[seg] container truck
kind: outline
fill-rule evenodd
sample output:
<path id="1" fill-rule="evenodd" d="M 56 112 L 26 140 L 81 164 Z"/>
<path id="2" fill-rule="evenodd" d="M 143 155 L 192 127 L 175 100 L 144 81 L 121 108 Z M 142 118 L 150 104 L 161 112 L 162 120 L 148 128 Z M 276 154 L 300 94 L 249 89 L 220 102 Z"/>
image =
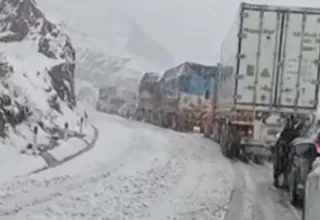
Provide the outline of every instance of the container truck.
<path id="1" fill-rule="evenodd" d="M 275 143 L 277 133 L 281 132 L 285 123 L 285 118 L 290 118 L 289 115 L 302 116 L 308 116 L 313 114 L 317 108 L 319 84 L 320 15 L 320 9 L 287 7 L 241 3 L 235 19 L 221 46 L 221 59 L 219 67 L 219 76 L 217 82 L 217 98 L 215 106 L 215 116 L 214 125 L 215 137 L 220 144 L 222 152 L 229 157 L 238 157 L 242 156 L 255 158 L 270 157 L 271 148 Z"/>
<path id="2" fill-rule="evenodd" d="M 171 108 L 174 113 L 176 120 L 176 129 L 182 131 L 193 131 L 194 127 L 199 127 L 202 133 L 204 131 L 202 123 L 203 115 L 212 109 L 212 103 L 211 99 L 213 92 L 212 88 L 213 79 L 217 74 L 218 70 L 216 66 L 210 66 L 202 65 L 197 63 L 185 62 L 176 67 L 167 70 L 159 83 L 160 91 L 167 90 L 173 95 L 168 95 L 169 92 L 161 92 L 162 103 L 166 103 L 169 97 L 174 100 L 174 108 Z"/>
<path id="3" fill-rule="evenodd" d="M 99 111 L 104 112 L 108 112 L 108 107 L 110 104 L 110 99 L 111 97 L 116 95 L 117 91 L 117 88 L 115 87 L 110 86 L 100 87 L 99 92 L 98 99 L 96 105 L 96 110 Z"/>
<path id="4" fill-rule="evenodd" d="M 144 120 L 148 122 L 152 122 L 152 113 L 155 108 L 155 92 L 157 88 L 160 77 L 158 73 L 150 72 L 146 72 L 148 73 L 145 73 L 141 80 L 139 84 L 138 97 L 138 104 L 136 114 L 136 119 L 139 120 Z"/>

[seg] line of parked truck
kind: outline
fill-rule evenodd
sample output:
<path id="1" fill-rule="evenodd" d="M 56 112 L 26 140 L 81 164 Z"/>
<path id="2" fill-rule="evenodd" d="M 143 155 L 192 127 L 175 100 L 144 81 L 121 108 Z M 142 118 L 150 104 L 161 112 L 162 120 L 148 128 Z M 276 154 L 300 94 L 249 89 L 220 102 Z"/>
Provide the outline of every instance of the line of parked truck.
<path id="1" fill-rule="evenodd" d="M 245 158 L 256 160 L 268 157 L 272 159 L 274 176 L 274 186 L 288 190 L 292 204 L 297 204 L 300 199 L 305 199 L 305 187 L 314 162 L 319 154 L 317 134 L 318 128 L 316 113 L 318 107 L 320 50 L 320 9 L 310 8 L 288 7 L 242 3 L 240 7 L 235 20 L 221 46 L 221 60 L 219 71 L 218 80 L 216 80 L 217 96 L 214 106 L 214 137 L 220 144 L 222 152 L 228 157 Z M 320 217 L 306 212 L 303 217 L 306 220 L 320 219 Z M 319 191 L 313 191 L 319 195 Z"/>
<path id="2" fill-rule="evenodd" d="M 199 128 L 201 133 L 216 140 L 220 144 L 222 153 L 227 157 L 258 162 L 265 160 L 271 160 L 273 164 L 274 176 L 274 186 L 288 189 L 292 203 L 296 203 L 299 196 L 304 199 L 304 187 L 313 162 L 319 153 L 315 147 L 318 141 L 315 137 L 318 127 L 316 115 L 320 80 L 320 9 L 249 4 L 241 3 L 235 20 L 228 32 L 221 46 L 221 62 L 215 66 L 208 66 L 187 62 L 168 70 L 161 76 L 155 73 L 146 73 L 140 83 L 136 109 L 134 117 L 160 126 L 186 132 Z M 315 218 L 305 218 L 305 220 L 312 220 Z M 285 181 L 278 180 L 282 176 Z"/>
<path id="3" fill-rule="evenodd" d="M 137 120 L 144 120 L 157 125 L 168 128 L 169 127 L 181 131 L 188 132 L 193 131 L 195 127 L 199 128 L 201 133 L 211 134 L 210 125 L 206 127 L 203 122 L 210 121 L 203 119 L 212 112 L 213 80 L 218 71 L 216 66 L 206 66 L 194 63 L 186 62 L 165 72 L 162 77 L 155 73 L 146 73 L 141 81 L 139 89 L 139 98 L 137 110 Z"/>
<path id="4" fill-rule="evenodd" d="M 242 3 L 237 14 L 236 18 L 222 44 L 221 49 L 221 61 L 216 67 L 209 67 L 196 64 L 186 63 L 167 71 L 160 80 L 156 74 L 146 75 L 144 79 L 147 86 L 140 88 L 140 94 L 147 94 L 145 88 L 149 88 L 149 96 L 140 97 L 138 109 L 142 111 L 142 115 L 148 115 L 148 120 L 161 126 L 178 128 L 178 130 L 189 131 L 198 125 L 207 136 L 211 135 L 220 144 L 222 153 L 227 157 L 258 162 L 268 159 L 272 161 L 274 174 L 274 186 L 286 189 L 289 193 L 292 204 L 297 204 L 298 200 L 303 199 L 308 174 L 311 170 L 312 164 L 318 154 L 316 150 L 317 139 L 313 136 L 317 131 L 317 120 L 315 114 L 318 107 L 320 50 L 320 10 L 312 8 L 284 7 Z M 197 84 L 200 90 L 196 91 L 193 84 Z M 208 103 L 209 107 L 204 107 L 203 103 Z M 195 117 L 197 111 L 201 117 Z M 205 84 L 206 79 L 212 83 Z"/>

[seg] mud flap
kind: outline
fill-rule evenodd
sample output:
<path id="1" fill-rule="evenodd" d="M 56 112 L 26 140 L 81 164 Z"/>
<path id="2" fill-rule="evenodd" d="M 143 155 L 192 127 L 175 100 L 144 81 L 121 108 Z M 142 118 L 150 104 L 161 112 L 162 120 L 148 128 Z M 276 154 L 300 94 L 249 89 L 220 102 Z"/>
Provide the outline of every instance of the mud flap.
<path id="1" fill-rule="evenodd" d="M 240 145 L 239 154 L 239 160 L 245 163 L 248 163 L 249 161 L 248 156 L 247 158 L 247 154 L 245 150 L 246 149 L 244 145 Z"/>

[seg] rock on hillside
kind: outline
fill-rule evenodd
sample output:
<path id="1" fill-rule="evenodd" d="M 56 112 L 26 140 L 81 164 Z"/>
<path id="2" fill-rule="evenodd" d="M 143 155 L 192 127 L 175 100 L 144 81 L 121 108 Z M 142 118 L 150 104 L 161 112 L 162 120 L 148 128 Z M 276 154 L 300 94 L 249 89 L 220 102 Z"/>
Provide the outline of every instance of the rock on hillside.
<path id="1" fill-rule="evenodd" d="M 22 122 L 34 120 L 44 126 L 62 126 L 66 120 L 70 122 L 70 126 L 76 123 L 76 116 L 72 110 L 76 105 L 76 101 L 74 89 L 75 51 L 72 46 L 69 37 L 64 33 L 54 24 L 47 19 L 44 14 L 37 6 L 34 0 L 0 0 L 0 98 L 0 129 L 4 137 L 4 125 L 9 125 L 14 128 Z"/>
<path id="2" fill-rule="evenodd" d="M 74 81 L 75 59 L 75 52 L 67 35 L 59 30 L 56 25 L 47 20 L 44 14 L 37 7 L 34 0 L 0 0 L 0 14 L 1 18 L 0 23 L 0 43 L 7 43 L 20 42 L 28 40 L 33 43 L 38 52 L 50 59 L 56 60 L 58 63 L 47 70 L 52 79 L 52 83 L 60 98 L 69 102 L 71 106 L 75 106 Z"/>

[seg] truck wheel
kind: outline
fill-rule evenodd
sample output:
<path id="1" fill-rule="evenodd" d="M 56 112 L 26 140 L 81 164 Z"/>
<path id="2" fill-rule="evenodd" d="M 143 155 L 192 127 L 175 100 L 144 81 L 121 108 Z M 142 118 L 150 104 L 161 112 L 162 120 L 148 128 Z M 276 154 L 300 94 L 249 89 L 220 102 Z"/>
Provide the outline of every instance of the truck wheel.
<path id="1" fill-rule="evenodd" d="M 239 156 L 238 156 L 241 161 L 245 163 L 248 163 L 248 156 L 245 151 L 245 147 L 244 145 L 240 145 L 239 148 Z"/>
<path id="2" fill-rule="evenodd" d="M 203 134 L 204 134 L 204 128 L 202 124 L 200 124 L 200 133 Z"/>
<path id="3" fill-rule="evenodd" d="M 220 146 L 220 151 L 221 151 L 223 155 L 225 155 L 223 145 L 223 133 L 220 133 L 219 136 L 219 142 L 218 142 Z"/>
<path id="4" fill-rule="evenodd" d="M 227 158 L 231 158 L 232 157 L 231 146 L 230 148 L 230 143 L 226 137 L 225 147 L 226 151 L 226 156 Z"/>
<path id="5" fill-rule="evenodd" d="M 261 162 L 258 156 L 256 155 L 254 155 L 253 158 L 253 162 L 256 164 L 261 164 Z"/>
<path id="6" fill-rule="evenodd" d="M 290 182 L 291 187 L 290 185 L 289 190 L 290 201 L 292 205 L 297 206 L 299 204 L 299 200 L 298 196 L 296 192 L 296 186 L 297 188 L 295 178 L 294 176 L 293 179 L 291 183 Z"/>
<path id="7" fill-rule="evenodd" d="M 221 141 L 221 134 L 220 130 L 221 131 L 220 127 L 221 125 L 216 121 L 214 125 L 213 124 L 214 128 L 214 136 L 213 134 L 214 138 L 214 141 L 218 143 L 219 145 Z"/>
<path id="8" fill-rule="evenodd" d="M 275 174 L 275 171 L 272 172 L 274 172 L 273 179 L 273 183 L 274 187 L 279 188 L 280 188 L 279 182 L 279 178 L 278 175 Z"/>
<path id="9" fill-rule="evenodd" d="M 227 142 L 226 136 L 224 131 L 222 130 L 220 134 L 219 133 L 220 138 L 219 136 L 220 142 L 219 142 L 220 144 L 220 148 L 222 153 L 226 158 L 227 156 L 227 148 L 226 143 L 227 145 L 226 141 Z"/>

